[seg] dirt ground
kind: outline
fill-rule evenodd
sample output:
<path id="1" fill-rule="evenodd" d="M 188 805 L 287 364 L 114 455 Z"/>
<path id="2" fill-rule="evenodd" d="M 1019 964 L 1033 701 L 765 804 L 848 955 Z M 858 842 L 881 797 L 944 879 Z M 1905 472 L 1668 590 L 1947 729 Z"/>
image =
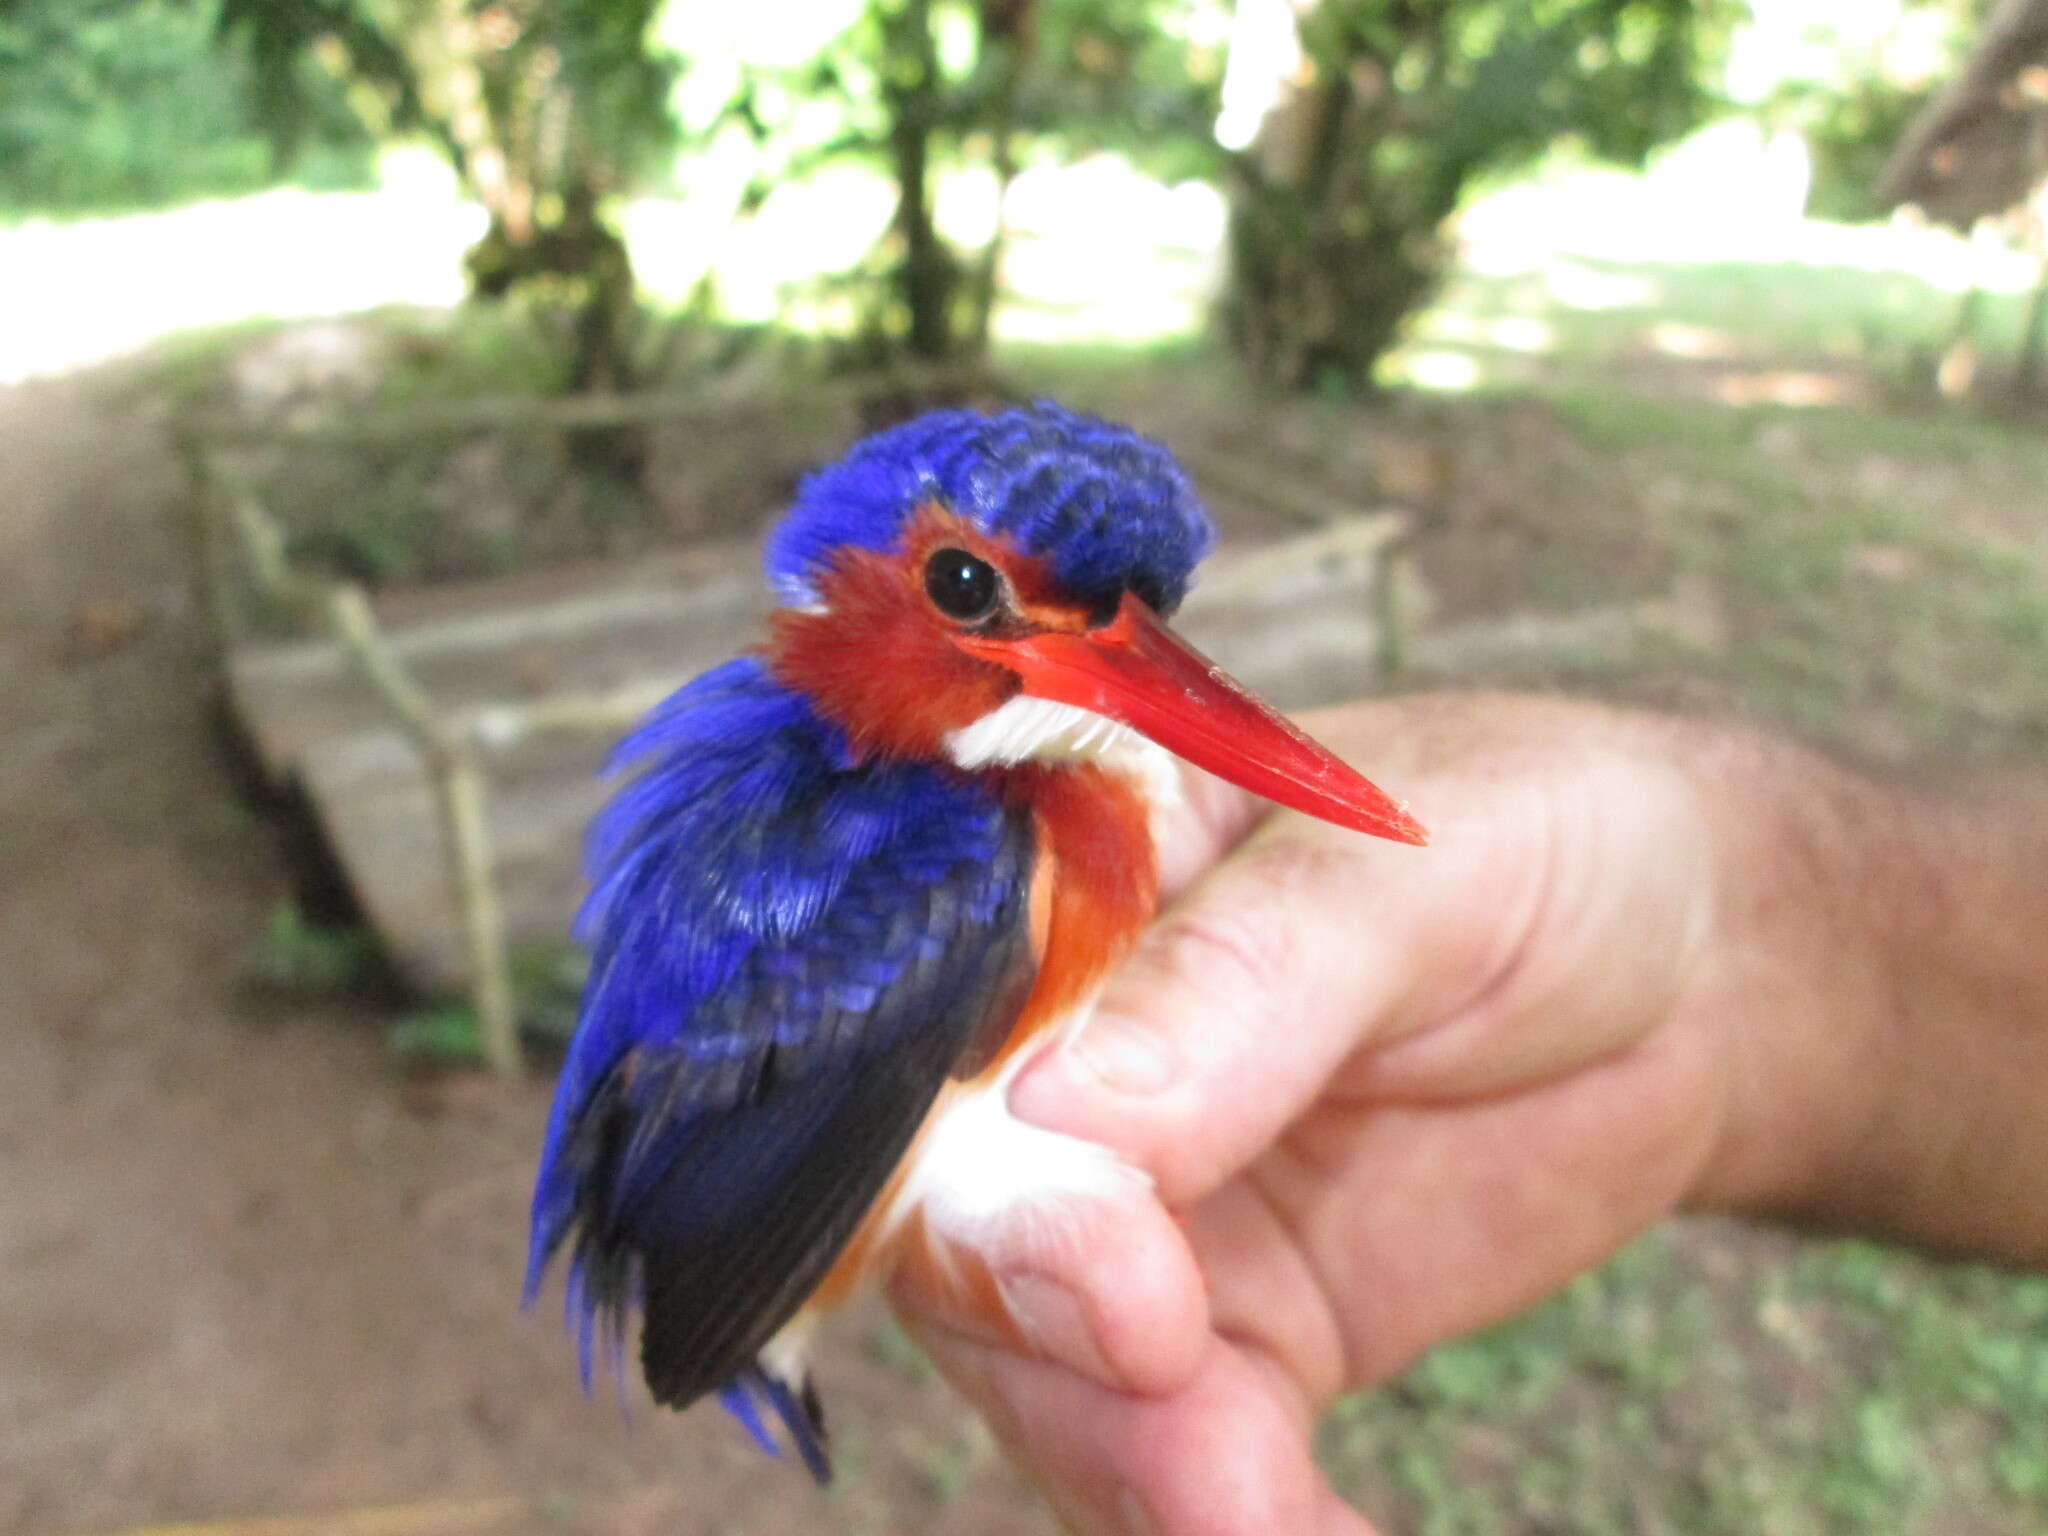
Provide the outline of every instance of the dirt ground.
<path id="1" fill-rule="evenodd" d="M 713 1409 L 679 1418 L 577 1391 L 570 1349 L 552 1312 L 519 1312 L 525 1194 L 548 1091 L 541 1078 L 507 1089 L 478 1079 L 409 1083 L 384 1048 L 385 1014 L 369 1004 L 255 1005 L 244 979 L 249 946 L 290 881 L 273 826 L 242 799 L 209 710 L 202 627 L 185 590 L 174 519 L 178 482 L 156 415 L 115 373 L 0 390 L 0 1053 L 0 1531 L 47 1533 L 423 1506 L 319 1527 L 342 1531 L 829 1531 L 1046 1532 L 1050 1522 L 954 1401 L 867 1317 L 848 1320 L 822 1370 L 846 1475 L 832 1495 L 815 1495 L 797 1470 L 770 1465 Z"/>

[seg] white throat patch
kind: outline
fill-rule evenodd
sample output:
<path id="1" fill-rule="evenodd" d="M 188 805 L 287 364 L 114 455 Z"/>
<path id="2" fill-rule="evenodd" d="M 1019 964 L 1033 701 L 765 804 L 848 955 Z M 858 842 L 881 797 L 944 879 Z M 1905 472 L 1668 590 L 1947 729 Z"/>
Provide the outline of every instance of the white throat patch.
<path id="1" fill-rule="evenodd" d="M 1020 695 L 968 725 L 950 733 L 943 739 L 955 763 L 968 770 L 1028 762 L 1072 763 L 1089 762 L 1136 779 L 1154 806 L 1177 800 L 1179 775 L 1171 754 L 1121 723 L 1081 707 Z"/>

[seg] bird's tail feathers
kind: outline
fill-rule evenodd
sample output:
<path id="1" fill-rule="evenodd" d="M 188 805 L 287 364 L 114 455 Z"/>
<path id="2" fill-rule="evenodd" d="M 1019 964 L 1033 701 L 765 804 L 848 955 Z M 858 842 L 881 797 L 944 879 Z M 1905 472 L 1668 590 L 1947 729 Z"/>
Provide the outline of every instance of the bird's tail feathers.
<path id="1" fill-rule="evenodd" d="M 720 1404 L 740 1422 L 754 1442 L 770 1455 L 780 1458 L 783 1448 L 780 1438 L 769 1426 L 770 1414 L 796 1449 L 807 1470 L 821 1486 L 831 1480 L 831 1462 L 821 1403 L 807 1373 L 784 1377 L 759 1358 L 754 1365 L 738 1373 L 717 1391 Z"/>

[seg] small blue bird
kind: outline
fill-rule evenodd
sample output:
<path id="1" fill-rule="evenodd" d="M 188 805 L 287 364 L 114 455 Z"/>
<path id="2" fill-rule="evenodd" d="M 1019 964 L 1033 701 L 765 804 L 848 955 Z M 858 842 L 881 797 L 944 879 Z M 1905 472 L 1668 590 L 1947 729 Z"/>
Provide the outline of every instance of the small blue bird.
<path id="1" fill-rule="evenodd" d="M 1150 814 L 1175 781 L 1167 752 L 1284 805 L 1362 832 L 1419 844 L 1425 833 L 1399 806 L 1227 677 L 1166 627 L 1214 530 L 1168 451 L 1126 429 L 1045 403 L 992 415 L 940 410 L 870 438 L 805 482 L 765 548 L 775 607 L 766 644 L 687 683 L 626 737 L 612 763 L 638 770 L 592 825 L 589 894 L 577 924 L 593 963 L 546 1134 L 533 1201 L 529 1301 L 558 1251 L 569 1249 L 567 1307 L 580 1337 L 585 1386 L 600 1346 L 616 1364 L 636 1312 L 644 1377 L 656 1401 L 680 1408 L 713 1391 L 771 1454 L 777 1423 L 820 1482 L 830 1476 L 822 1417 L 802 1360 L 816 1318 L 867 1279 L 923 1257 L 972 1292 L 962 1265 L 1016 1219 L 1055 1220 L 1075 1202 L 1110 1197 L 1138 1177 L 1106 1149 L 1017 1122 L 1006 1110 L 1006 1086 L 1029 1056 L 1080 1023 L 1099 984 L 1152 916 L 1156 881 Z"/>

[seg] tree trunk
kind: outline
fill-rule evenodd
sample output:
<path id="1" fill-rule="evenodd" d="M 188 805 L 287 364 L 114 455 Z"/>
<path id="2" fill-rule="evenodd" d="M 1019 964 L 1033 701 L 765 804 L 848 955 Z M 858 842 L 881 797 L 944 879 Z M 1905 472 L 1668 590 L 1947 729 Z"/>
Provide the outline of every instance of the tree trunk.
<path id="1" fill-rule="evenodd" d="M 1283 388 L 1370 391 L 1377 363 L 1444 273 L 1447 252 L 1440 232 L 1462 189 L 1463 173 L 1421 134 L 1402 126 L 1387 67 L 1354 32 L 1339 29 L 1325 38 L 1326 53 L 1305 80 L 1287 82 L 1249 149 L 1237 163 L 1230 187 L 1226 288 L 1220 311 L 1226 338 L 1256 375 Z"/>
<path id="2" fill-rule="evenodd" d="M 2042 243 L 2041 274 L 2031 296 L 2023 326 L 2015 378 L 2015 393 L 2023 401 L 2031 404 L 2039 398 L 2041 391 L 2043 354 L 2048 348 L 2048 240 Z"/>
<path id="3" fill-rule="evenodd" d="M 545 278 L 567 289 L 571 344 L 564 382 L 567 393 L 627 393 L 640 385 L 635 343 L 638 314 L 635 281 L 627 246 L 598 214 L 596 193 L 586 177 L 572 183 L 559 219 L 534 226 L 525 241 L 516 241 L 496 222 L 465 258 L 474 297 L 488 302 L 503 299 L 523 284 Z M 640 483 L 650 454 L 644 426 L 575 428 L 566 437 L 571 459 L 579 465 L 629 485 Z"/>
<path id="4" fill-rule="evenodd" d="M 1339 388 L 1369 392 L 1378 361 L 1398 339 L 1405 319 L 1426 299 L 1442 275 L 1443 257 L 1435 226 L 1413 230 L 1382 217 L 1342 180 L 1322 196 L 1303 186 L 1253 172 L 1235 185 L 1227 236 L 1228 274 L 1223 316 L 1227 338 L 1257 376 L 1289 389 Z"/>
<path id="5" fill-rule="evenodd" d="M 931 218 L 930 168 L 933 133 L 938 112 L 939 62 L 931 27 L 930 0 L 886 0 L 879 12 L 883 31 L 884 96 L 890 114 L 890 151 L 899 196 L 893 226 L 903 249 L 894 282 L 907 314 L 907 346 L 912 357 L 936 362 L 950 356 L 954 345 L 952 304 L 959 273 Z"/>
<path id="6" fill-rule="evenodd" d="M 1015 135 L 1019 90 L 1033 42 L 1032 0 L 983 0 L 980 12 L 982 59 L 992 78 L 985 120 L 993 141 L 991 160 L 996 181 L 994 224 L 987 244 L 979 255 L 972 278 L 967 347 L 976 358 L 987 353 L 994 311 L 1000 294 L 1002 261 L 1007 240 L 1007 201 L 1017 170 Z"/>

